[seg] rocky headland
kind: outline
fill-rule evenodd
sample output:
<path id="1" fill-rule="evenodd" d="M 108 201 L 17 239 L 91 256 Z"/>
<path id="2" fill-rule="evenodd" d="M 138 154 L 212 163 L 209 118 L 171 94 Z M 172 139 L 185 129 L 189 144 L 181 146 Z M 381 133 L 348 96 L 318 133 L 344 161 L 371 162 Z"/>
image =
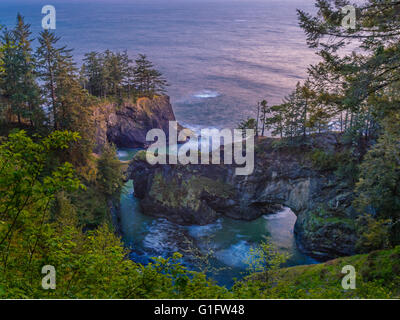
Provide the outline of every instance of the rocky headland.
<path id="1" fill-rule="evenodd" d="M 298 218 L 295 227 L 295 232 L 299 247 L 306 253 L 322 260 L 354 254 L 357 237 L 354 224 L 356 214 L 351 205 L 353 194 L 346 182 L 339 179 L 332 170 L 322 170 L 315 168 L 310 158 L 310 151 L 317 149 L 336 152 L 342 148 L 336 134 L 315 135 L 307 146 L 296 147 L 280 145 L 278 139 L 260 138 L 256 145 L 254 174 L 247 176 L 236 176 L 234 165 L 158 165 L 152 166 L 147 163 L 144 151 L 139 153 L 130 164 L 127 177 L 134 180 L 135 194 L 141 201 L 141 206 L 145 214 L 157 217 L 162 217 L 174 222 L 185 225 L 195 224 L 202 225 L 212 223 L 222 216 L 242 220 L 253 220 L 265 214 L 276 212 L 276 207 L 283 206 L 291 208 Z"/>
<path id="2" fill-rule="evenodd" d="M 148 142 L 146 142 L 146 135 L 149 130 L 157 128 L 163 130 L 168 134 L 168 129 L 169 121 L 176 121 L 174 113 L 168 96 L 157 96 L 152 99 L 146 98 L 139 98 L 136 103 L 130 102 L 125 102 L 120 105 L 113 103 L 103 103 L 96 108 L 94 114 L 94 119 L 96 130 L 96 151 L 98 152 L 107 141 L 113 143 L 119 148 L 144 148 L 148 146 Z"/>
<path id="3" fill-rule="evenodd" d="M 356 240 L 355 219 L 357 215 L 351 205 L 353 198 L 352 188 L 344 180 L 337 177 L 333 170 L 322 170 L 314 166 L 309 156 L 312 150 L 322 150 L 332 153 L 339 152 L 343 147 L 337 134 L 323 134 L 314 136 L 306 145 L 295 147 L 281 144 L 279 139 L 265 138 L 257 140 L 255 151 L 255 170 L 251 176 L 239 176 L 235 174 L 235 165 L 151 165 L 147 163 L 144 151 L 138 153 L 127 168 L 127 178 L 134 181 L 135 195 L 139 198 L 143 212 L 148 215 L 165 218 L 173 222 L 184 225 L 206 225 L 214 222 L 221 216 L 247 221 L 256 219 L 265 214 L 273 214 L 282 206 L 289 207 L 297 216 L 295 231 L 298 246 L 306 253 L 322 260 L 354 254 Z M 176 121 L 168 96 L 161 96 L 151 99 L 143 98 L 134 103 L 125 102 L 121 105 L 104 103 L 96 109 L 94 117 L 96 124 L 96 142 L 98 151 L 106 141 L 113 143 L 120 148 L 147 148 L 146 133 L 153 128 L 159 128 L 168 133 L 169 121 Z"/>

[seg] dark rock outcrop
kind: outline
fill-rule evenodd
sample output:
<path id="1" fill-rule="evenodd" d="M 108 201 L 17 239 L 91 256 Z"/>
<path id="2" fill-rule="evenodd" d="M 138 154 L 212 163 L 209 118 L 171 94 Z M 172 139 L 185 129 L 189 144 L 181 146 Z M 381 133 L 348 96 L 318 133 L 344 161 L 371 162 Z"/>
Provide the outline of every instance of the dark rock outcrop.
<path id="1" fill-rule="evenodd" d="M 146 98 L 139 98 L 136 104 L 128 103 L 124 103 L 119 106 L 115 104 L 104 104 L 97 107 L 94 114 L 94 118 L 96 129 L 96 138 L 97 152 L 106 141 L 114 143 L 117 147 L 124 148 L 143 148 L 147 146 L 146 135 L 149 130 L 156 128 L 162 129 L 168 134 L 168 129 L 169 121 L 175 121 L 174 113 L 168 96 L 159 96 L 152 99 Z"/>
<path id="2" fill-rule="evenodd" d="M 149 165 L 145 158 L 145 152 L 139 153 L 130 165 L 129 174 L 134 181 L 136 196 L 141 199 L 141 203 L 144 213 L 154 216 L 163 217 L 181 224 L 209 224 L 222 215 L 235 219 L 246 220 L 253 220 L 267 213 L 272 213 L 278 204 L 291 208 L 298 217 L 295 229 L 299 245 L 305 252 L 322 259 L 354 254 L 354 250 L 356 239 L 354 225 L 354 213 L 351 207 L 352 194 L 347 185 L 340 182 L 332 172 L 321 172 L 313 167 L 306 150 L 300 150 L 287 147 L 274 147 L 275 139 L 265 139 L 257 143 L 255 172 L 249 176 L 235 176 L 235 165 L 186 165 Z M 313 140 L 313 147 L 333 150 L 338 147 L 336 135 L 320 135 Z"/>

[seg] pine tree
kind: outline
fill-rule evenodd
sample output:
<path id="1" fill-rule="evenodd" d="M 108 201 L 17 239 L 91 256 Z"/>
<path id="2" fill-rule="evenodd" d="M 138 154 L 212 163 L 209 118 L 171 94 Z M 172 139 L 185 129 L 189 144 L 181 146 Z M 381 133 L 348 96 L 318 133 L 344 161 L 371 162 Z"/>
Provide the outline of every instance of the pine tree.
<path id="1" fill-rule="evenodd" d="M 22 72 L 20 88 L 19 87 L 22 102 L 21 104 L 22 114 L 29 119 L 32 127 L 37 127 L 43 123 L 44 117 L 43 110 L 40 105 L 41 101 L 39 86 L 36 81 L 35 64 L 34 58 L 32 52 L 30 35 L 31 37 L 30 25 L 24 23 L 24 18 L 18 13 L 17 20 L 17 25 L 13 32 L 18 55 L 20 55 L 21 66 Z"/>
<path id="2" fill-rule="evenodd" d="M 264 100 L 260 102 L 261 110 L 261 115 L 260 119 L 262 122 L 262 131 L 261 136 L 264 136 L 265 128 L 266 119 L 268 111 L 268 104 L 266 100 Z"/>
<path id="3" fill-rule="evenodd" d="M 125 50 L 123 53 L 115 53 L 107 49 L 104 53 L 91 52 L 85 55 L 84 62 L 81 69 L 81 72 L 85 88 L 94 96 L 106 98 L 108 96 L 112 96 L 121 100 L 125 94 L 129 97 L 134 94 L 134 86 L 132 78 L 132 61 Z"/>
<path id="4" fill-rule="evenodd" d="M 3 112 L 6 122 L 9 123 L 13 122 L 13 116 L 16 115 L 20 124 L 21 122 L 21 118 L 20 99 L 18 94 L 20 78 L 22 76 L 22 72 L 21 68 L 22 64 L 21 57 L 17 54 L 17 50 L 15 46 L 15 43 L 12 32 L 5 30 L 2 36 L 2 41 L 4 44 L 4 49 L 2 53 L 2 59 L 3 71 L 1 75 L 1 96 L 4 108 Z"/>
<path id="5" fill-rule="evenodd" d="M 108 50 L 104 53 L 104 66 L 106 77 L 106 82 L 109 87 L 109 92 L 115 97 L 122 98 L 123 83 L 127 76 L 130 62 L 126 52 L 122 53 L 114 53 Z"/>
<path id="6" fill-rule="evenodd" d="M 98 189 L 107 199 L 111 199 L 115 197 L 120 195 L 124 182 L 124 178 L 122 170 L 122 166 L 116 155 L 116 148 L 112 145 L 106 144 L 103 148 L 102 153 L 98 161 L 97 167 L 98 169 L 97 179 Z"/>
<path id="7" fill-rule="evenodd" d="M 37 54 L 40 76 L 44 83 L 44 93 L 53 116 L 53 125 L 54 129 L 59 129 L 79 132 L 81 139 L 74 146 L 64 153 L 62 159 L 70 162 L 80 168 L 84 168 L 89 160 L 93 145 L 94 126 L 92 116 L 92 105 L 91 100 L 87 93 L 81 86 L 76 68 L 71 56 L 71 51 L 65 47 L 57 48 L 55 46 L 60 39 L 47 30 L 40 34 L 39 42 L 40 46 L 37 50 Z"/>
<path id="8" fill-rule="evenodd" d="M 274 136 L 279 135 L 281 139 L 282 137 L 283 139 L 284 131 L 284 110 L 285 106 L 286 105 L 283 104 L 279 105 L 275 105 L 270 107 L 268 111 L 268 115 L 265 120 L 266 129 L 271 130 L 271 134 Z"/>
<path id="9" fill-rule="evenodd" d="M 37 49 L 36 53 L 37 63 L 37 67 L 40 78 L 44 83 L 44 93 L 46 102 L 52 112 L 53 127 L 56 131 L 60 126 L 59 113 L 63 114 L 60 97 L 57 97 L 57 89 L 64 90 L 59 85 L 62 80 L 67 80 L 66 77 L 75 71 L 75 67 L 72 60 L 71 51 L 65 47 L 55 48 L 56 45 L 60 39 L 47 29 L 46 31 L 41 32 L 38 40 L 40 45 Z"/>
<path id="10" fill-rule="evenodd" d="M 377 123 L 398 108 L 399 95 L 394 99 L 385 99 L 386 95 L 399 85 L 400 79 L 397 71 L 400 66 L 400 44 L 399 40 L 400 21 L 399 17 L 400 7 L 400 1 L 365 0 L 353 4 L 357 12 L 356 29 L 342 27 L 342 22 L 344 18 L 343 7 L 348 4 L 347 1 L 327 0 L 317 0 L 316 5 L 318 10 L 316 14 L 312 15 L 303 11 L 298 11 L 301 27 L 305 30 L 309 46 L 317 49 L 322 61 L 319 65 L 310 69 L 320 86 L 325 86 L 323 97 L 338 107 L 338 114 L 343 128 L 343 116 L 346 129 L 351 128 L 356 136 L 362 135 L 370 139 L 376 136 Z M 360 45 L 363 50 L 353 54 L 342 55 L 346 46 Z M 352 116 L 357 116 L 357 128 L 353 128 Z M 358 125 L 363 122 L 363 126 Z"/>
<path id="11" fill-rule="evenodd" d="M 396 245 L 400 243 L 400 150 L 399 146 L 400 138 L 400 117 L 399 113 L 394 113 L 386 118 L 384 122 L 384 132 L 380 137 L 377 142 L 367 153 L 361 165 L 360 172 L 360 179 L 356 186 L 356 190 L 357 197 L 355 201 L 355 207 L 362 213 L 366 213 L 371 215 L 376 219 L 389 219 L 389 223 L 392 243 Z"/>
<path id="12" fill-rule="evenodd" d="M 246 137 L 246 129 L 251 129 L 256 130 L 257 126 L 256 121 L 257 120 L 253 118 L 249 118 L 246 120 L 244 120 L 239 123 L 237 127 L 240 130 L 242 130 L 243 137 Z"/>
<path id="13" fill-rule="evenodd" d="M 356 204 L 362 211 L 369 210 L 384 218 L 392 218 L 398 220 L 400 219 L 400 150 L 399 146 L 400 138 L 400 115 L 396 113 L 384 120 L 385 126 L 385 130 L 383 135 L 379 138 L 377 143 L 369 150 L 361 166 L 360 180 L 357 185 L 357 191 L 359 195 Z"/>
<path id="14" fill-rule="evenodd" d="M 165 93 L 165 87 L 168 85 L 166 80 L 163 78 L 161 73 L 155 69 L 153 64 L 149 61 L 145 55 L 141 54 L 135 61 L 136 65 L 134 71 L 134 76 L 136 88 L 139 95 L 149 97 L 151 98 L 155 95 Z"/>
<path id="15" fill-rule="evenodd" d="M 106 96 L 106 86 L 104 76 L 103 64 L 103 60 L 102 55 L 96 52 L 91 52 L 86 54 L 85 53 L 84 63 L 81 69 L 82 76 L 85 82 L 83 86 L 91 94 L 95 96 L 100 97 Z"/>
<path id="16" fill-rule="evenodd" d="M 26 24 L 22 16 L 18 13 L 16 28 L 10 31 L 5 30 L 2 38 L 5 45 L 2 56 L 3 65 L 2 82 L 1 80 L 2 97 L 10 112 L 17 117 L 19 126 L 21 126 L 23 121 L 25 125 L 28 118 L 31 126 L 38 126 L 43 120 L 43 113 L 40 104 L 40 90 L 36 81 L 35 66 L 32 54 L 30 25 Z"/>

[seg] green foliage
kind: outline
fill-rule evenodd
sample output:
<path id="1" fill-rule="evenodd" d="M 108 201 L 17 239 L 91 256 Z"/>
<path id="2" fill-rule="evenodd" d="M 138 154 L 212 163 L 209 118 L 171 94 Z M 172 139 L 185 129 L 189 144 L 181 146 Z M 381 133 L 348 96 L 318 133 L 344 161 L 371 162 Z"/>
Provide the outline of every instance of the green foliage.
<path id="1" fill-rule="evenodd" d="M 103 225 L 84 234 L 79 227 L 76 208 L 68 196 L 72 191 L 83 187 L 76 178 L 72 166 L 66 163 L 47 173 L 46 166 L 51 153 L 58 149 L 66 150 L 79 137 L 76 133 L 56 131 L 48 137 L 35 142 L 22 131 L 11 134 L 0 147 L 0 298 L 138 298 L 142 299 L 187 298 L 290 298 L 391 298 L 399 296 L 399 271 L 394 269 L 399 264 L 400 248 L 363 256 L 344 258 L 323 265 L 303 266 L 279 270 L 280 265 L 288 258 L 267 241 L 252 249 L 250 266 L 255 273 L 244 281 L 237 283 L 231 291 L 220 287 L 206 278 L 206 274 L 187 270 L 181 263 L 182 256 L 178 254 L 166 259 L 158 258 L 146 266 L 135 263 L 127 258 L 127 253 L 121 242 L 108 225 Z M 346 291 L 341 288 L 341 267 L 348 264 L 354 265 L 359 272 L 356 291 Z M 41 286 L 42 277 L 41 270 L 45 264 L 56 267 L 56 290 L 44 290 Z M 105 158 L 112 159 L 112 147 Z"/>
<path id="2" fill-rule="evenodd" d="M 379 220 L 374 219 L 371 215 L 365 214 L 367 215 L 360 216 L 357 220 L 357 228 L 360 235 L 359 239 L 356 246 L 358 251 L 363 253 L 370 252 L 374 250 L 379 250 L 386 249 L 390 248 L 390 235 L 391 219 Z"/>
<path id="3" fill-rule="evenodd" d="M 10 135 L 8 141 L 0 145 L 0 254 L 1 273 L 4 279 L 8 279 L 8 285 L 16 285 L 19 275 L 24 272 L 27 283 L 32 283 L 36 268 L 33 262 L 41 258 L 42 243 L 43 237 L 47 236 L 49 231 L 45 222 L 49 216 L 49 209 L 58 192 L 75 190 L 81 187 L 80 181 L 75 178 L 73 169 L 71 164 L 65 163 L 55 169 L 49 174 L 45 173 L 49 155 L 54 149 L 66 149 L 70 142 L 76 141 L 79 137 L 76 133 L 66 132 L 56 132 L 43 139 L 38 143 L 33 142 L 31 138 L 27 137 L 23 130 Z"/>
<path id="4" fill-rule="evenodd" d="M 36 55 L 32 54 L 30 28 L 19 15 L 15 29 L 4 31 L 0 46 L 0 115 L 3 128 L 7 126 L 29 127 L 36 132 L 54 132 L 45 138 L 29 137 L 23 130 L 12 133 L 0 146 L 0 297 L 7 298 L 255 298 L 391 298 L 400 296 L 400 248 L 335 260 L 324 264 L 283 269 L 278 268 L 286 259 L 267 241 L 252 250 L 249 264 L 254 274 L 242 282 L 237 283 L 231 293 L 208 280 L 204 273 L 189 272 L 180 262 L 182 257 L 177 254 L 168 259 L 158 258 L 145 267 L 127 259 L 128 253 L 109 225 L 109 200 L 117 198 L 122 185 L 122 172 L 113 147 L 107 146 L 96 163 L 92 156 L 94 127 L 91 117 L 91 98 L 86 90 L 98 97 L 128 98 L 151 97 L 165 92 L 166 81 L 143 54 L 133 63 L 126 53 L 91 53 L 87 55 L 79 77 L 69 49 L 57 46 L 59 38 L 49 31 L 41 32 Z M 358 249 L 364 252 L 392 247 L 400 242 L 399 150 L 400 126 L 398 113 L 400 80 L 398 74 L 400 63 L 398 32 L 398 1 L 367 0 L 357 4 L 360 14 L 356 30 L 343 29 L 340 24 L 343 1 L 317 0 L 317 16 L 299 11 L 300 24 L 306 32 L 309 45 L 319 49 L 320 63 L 309 68 L 309 79 L 294 90 L 280 105 L 269 106 L 265 100 L 261 104 L 262 135 L 265 128 L 286 139 L 278 142 L 280 146 L 301 143 L 311 134 L 334 129 L 346 133 L 351 149 L 331 153 L 318 149 L 309 154 L 314 166 L 321 171 L 333 171 L 341 179 L 347 178 L 354 182 L 358 175 L 358 161 L 371 142 L 380 134 L 378 141 L 367 153 L 361 166 L 355 205 L 360 212 L 369 214 L 361 216 L 357 223 L 360 238 Z M 354 265 L 358 271 L 357 291 L 347 291 L 340 287 L 341 267 L 346 264 Z M 54 265 L 57 271 L 57 290 L 47 292 L 41 288 L 41 267 L 47 264 Z M 353 40 L 361 41 L 364 51 L 343 56 L 337 53 Z M 314 218 L 320 223 L 341 221 L 342 217 L 331 217 L 322 210 Z M 250 119 L 241 123 L 240 128 L 258 128 L 258 120 Z M 43 113 L 42 104 L 51 111 L 51 115 Z M 82 232 L 82 226 L 93 231 Z"/>
<path id="5" fill-rule="evenodd" d="M 112 229 L 105 225 L 85 234 L 79 229 L 75 208 L 68 198 L 68 194 L 80 188 L 84 188 L 76 178 L 72 166 L 66 162 L 47 175 L 45 168 L 51 152 L 58 149 L 65 149 L 78 138 L 78 134 L 67 132 L 55 132 L 48 137 L 35 142 L 22 131 L 10 135 L 7 141 L 0 146 L 0 298 L 184 298 L 193 297 L 220 298 L 227 294 L 226 289 L 217 286 L 206 279 L 205 275 L 189 271 L 179 263 L 181 256 L 177 255 L 168 259 L 157 259 L 146 267 L 137 264 L 126 258 L 127 253 Z M 44 265 L 53 265 L 57 270 L 57 288 L 53 291 L 46 291 L 41 286 L 41 270 Z"/>
<path id="6" fill-rule="evenodd" d="M 31 34 L 29 25 L 25 24 L 23 17 L 18 14 L 16 28 L 10 31 L 5 29 L 2 39 L 3 43 L 2 50 L 2 71 L 0 77 L 0 92 L 3 99 L 2 112 L 6 124 L 12 121 L 17 121 L 20 127 L 24 120 L 29 122 L 31 127 L 37 127 L 42 124 L 44 113 L 40 106 L 41 101 L 40 96 L 40 90 L 36 80 L 35 69 L 35 61 L 33 56 L 29 38 Z"/>
<path id="7" fill-rule="evenodd" d="M 336 158 L 338 165 L 335 174 L 339 180 L 346 181 L 348 182 L 350 186 L 354 187 L 355 183 L 358 181 L 359 173 L 359 160 L 357 156 L 353 154 L 350 150 L 346 149 L 337 154 Z"/>
<path id="8" fill-rule="evenodd" d="M 116 156 L 116 148 L 112 145 L 106 144 L 103 148 L 101 155 L 96 159 L 91 161 L 89 167 L 93 166 L 93 177 L 88 177 L 82 180 L 86 187 L 86 192 L 75 192 L 70 195 L 74 207 L 76 208 L 79 224 L 85 227 L 92 229 L 97 227 L 105 223 L 111 223 L 110 208 L 118 202 L 124 183 L 125 178 L 122 171 L 122 165 Z"/>
<path id="9" fill-rule="evenodd" d="M 317 49 L 322 60 L 318 65 L 310 67 L 310 75 L 321 89 L 320 100 L 336 109 L 340 120 L 341 130 L 350 130 L 354 137 L 370 139 L 376 136 L 379 130 L 379 122 L 387 115 L 398 108 L 398 89 L 400 80 L 396 71 L 400 63 L 398 32 L 392 30 L 398 30 L 399 25 L 398 12 L 400 4 L 396 1 L 362 0 L 353 4 L 358 12 L 355 29 L 343 27 L 341 23 L 345 16 L 342 10 L 347 1 L 325 0 L 316 0 L 317 11 L 314 15 L 298 10 L 300 25 L 304 30 L 307 36 L 307 42 L 310 47 Z M 352 54 L 345 55 L 339 54 L 347 49 L 351 49 Z M 353 51 L 355 45 L 361 49 L 357 53 Z"/>
<path id="10" fill-rule="evenodd" d="M 337 169 L 338 164 L 334 153 L 327 152 L 323 150 L 319 149 L 317 149 L 310 153 L 310 158 L 313 164 L 313 166 L 319 170 L 324 171 L 332 171 Z"/>
<path id="11" fill-rule="evenodd" d="M 334 260 L 321 264 L 306 266 L 301 266 L 279 269 L 269 283 L 266 283 L 259 274 L 255 274 L 236 284 L 232 290 L 235 298 L 248 299 L 258 298 L 275 299 L 377 299 L 394 299 L 400 297 L 400 272 L 398 265 L 400 262 L 400 247 L 396 247 L 395 249 L 383 251 L 375 251 L 367 255 L 358 255 Z M 341 269 L 347 265 L 351 265 L 355 267 L 356 271 L 356 290 L 344 290 L 341 284 L 344 275 Z"/>
<path id="12" fill-rule="evenodd" d="M 313 167 L 320 171 L 334 172 L 339 181 L 346 181 L 350 186 L 354 185 L 358 178 L 359 170 L 359 166 L 358 159 L 354 157 L 350 149 L 346 148 L 340 151 L 327 151 L 320 149 L 315 149 L 308 154 L 312 163 Z"/>
<path id="13" fill-rule="evenodd" d="M 267 128 L 271 130 L 272 135 L 278 135 L 281 137 L 287 137 L 293 140 L 302 141 L 306 139 L 308 135 L 316 132 L 320 133 L 330 130 L 330 120 L 336 115 L 336 111 L 326 104 L 322 102 L 319 95 L 322 95 L 322 92 L 315 83 L 309 79 L 303 84 L 297 83 L 295 90 L 284 99 L 282 104 L 268 107 L 266 113 L 269 115 L 264 117 L 264 122 Z M 299 137 L 303 139 L 294 139 Z"/>
<path id="14" fill-rule="evenodd" d="M 246 135 L 246 129 L 251 129 L 256 130 L 257 128 L 257 124 L 255 119 L 253 118 L 249 118 L 246 120 L 244 120 L 239 123 L 237 128 L 240 130 L 242 130 L 243 137 L 247 136 Z"/>
<path id="15" fill-rule="evenodd" d="M 261 137 L 262 136 L 264 136 L 265 131 L 265 127 L 267 118 L 267 114 L 269 110 L 268 105 L 268 103 L 265 99 L 258 104 L 261 106 L 261 114 L 260 118 L 262 125 Z M 257 126 L 258 128 L 258 124 L 257 122 Z"/>
<path id="16" fill-rule="evenodd" d="M 71 50 L 69 50 L 64 47 L 56 48 L 56 45 L 60 39 L 53 33 L 48 30 L 41 32 L 38 39 L 40 46 L 37 48 L 36 53 L 37 65 L 39 66 L 37 70 L 41 81 L 43 81 L 44 102 L 49 106 L 52 113 L 52 120 L 54 129 L 57 130 L 60 126 L 60 122 L 65 110 L 60 110 L 65 106 L 62 102 L 62 91 L 66 89 L 66 87 L 61 85 L 61 81 L 67 81 L 69 80 L 65 77 L 73 72 L 73 63 L 71 54 Z"/>
<path id="17" fill-rule="evenodd" d="M 358 196 L 355 202 L 355 206 L 362 212 L 370 212 L 376 214 L 379 218 L 392 219 L 395 224 L 400 218 L 400 150 L 399 146 L 400 136 L 400 117 L 397 113 L 386 119 L 384 127 L 385 131 L 374 146 L 367 153 L 361 165 L 359 182 L 357 183 L 356 190 Z"/>
<path id="18" fill-rule="evenodd" d="M 147 59 L 146 55 L 140 54 L 135 61 L 135 67 L 133 71 L 134 83 L 138 92 L 140 96 L 151 97 L 161 94 L 165 92 L 165 87 L 168 85 L 166 80 L 165 80 L 160 72 L 156 70 L 151 62 Z"/>
<path id="19" fill-rule="evenodd" d="M 256 127 L 256 120 L 253 118 L 249 118 L 246 120 L 241 121 L 238 125 L 238 129 L 243 129 L 241 130 L 250 129 L 255 129 Z"/>
<path id="20" fill-rule="evenodd" d="M 285 253 L 281 253 L 271 241 L 270 239 L 266 239 L 257 246 L 250 249 L 249 256 L 247 261 L 248 267 L 248 271 L 251 273 L 257 273 L 259 272 L 263 274 L 265 282 L 268 282 L 272 276 L 288 259 L 289 255 Z"/>
<path id="21" fill-rule="evenodd" d="M 97 166 L 98 170 L 97 177 L 98 190 L 106 197 L 111 199 L 112 198 L 119 197 L 121 191 L 124 184 L 124 176 L 122 170 L 122 166 L 121 162 L 117 159 L 116 150 L 115 146 L 107 144 L 103 147 L 101 155 L 97 162 Z"/>
<path id="22" fill-rule="evenodd" d="M 131 64 L 132 62 L 129 58 L 126 51 L 122 53 L 115 53 L 107 49 L 104 53 L 92 52 L 85 54 L 84 64 L 82 65 L 81 72 L 81 81 L 83 85 L 92 95 L 105 98 L 111 96 L 121 99 L 124 94 L 130 95 L 134 94 L 134 88 L 131 82 L 132 67 Z"/>
<path id="23" fill-rule="evenodd" d="M 156 70 L 151 62 L 147 60 L 146 55 L 141 55 L 135 60 L 135 64 L 133 64 L 126 51 L 122 53 L 115 53 L 107 50 L 103 53 L 91 52 L 85 55 L 84 63 L 81 69 L 81 81 L 84 87 L 93 95 L 105 98 L 109 96 L 116 98 L 121 102 L 124 97 L 131 98 L 147 97 L 151 98 L 155 95 L 164 94 L 167 83 L 160 72 Z"/>

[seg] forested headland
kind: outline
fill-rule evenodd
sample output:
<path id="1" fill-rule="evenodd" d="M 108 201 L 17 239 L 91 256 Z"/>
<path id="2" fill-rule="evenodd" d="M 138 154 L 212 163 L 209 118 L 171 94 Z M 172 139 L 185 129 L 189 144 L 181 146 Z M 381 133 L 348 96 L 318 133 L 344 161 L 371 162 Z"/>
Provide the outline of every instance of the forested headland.
<path id="1" fill-rule="evenodd" d="M 319 64 L 309 67 L 307 81 L 298 84 L 281 105 L 269 106 L 267 101 L 259 102 L 257 118 L 244 120 L 238 127 L 256 129 L 258 135 L 263 136 L 269 132 L 278 138 L 274 148 L 292 148 L 298 152 L 306 152 L 318 170 L 331 170 L 351 190 L 353 197 L 354 223 L 358 238 L 357 255 L 341 258 L 322 264 L 281 269 L 281 262 L 286 259 L 266 242 L 259 250 L 248 277 L 228 289 L 219 286 L 203 272 L 190 271 L 180 263 L 181 253 L 167 259 L 158 258 L 146 266 L 131 261 L 112 223 L 111 208 L 118 202 L 125 179 L 122 166 L 116 155 L 116 146 L 106 143 L 98 153 L 94 153 L 96 125 L 93 115 L 98 105 L 107 102 L 118 105 L 144 97 L 150 100 L 166 92 L 167 82 L 144 54 L 133 59 L 125 52 L 91 52 L 85 55 L 82 67 L 76 67 L 71 49 L 60 45 L 57 35 L 47 30 L 33 36 L 23 17 L 18 14 L 15 27 L 8 29 L 3 27 L 0 42 L 0 298 L 288 298 L 399 298 L 400 278 L 400 96 L 400 28 L 399 1 L 367 0 L 357 6 L 357 23 L 355 29 L 342 28 L 343 13 L 341 9 L 348 1 L 316 0 L 318 12 L 315 16 L 298 10 L 299 22 L 307 36 L 307 42 L 321 58 Z M 310 146 L 311 137 L 333 131 L 337 133 L 342 147 L 338 153 Z M 341 267 L 353 264 L 358 270 L 357 290 L 344 290 L 341 286 Z M 48 291 L 42 288 L 42 268 L 46 265 L 54 265 L 57 271 L 57 289 Z M 347 47 L 358 49 L 347 54 Z M 321 216 L 318 223 L 325 223 Z"/>

